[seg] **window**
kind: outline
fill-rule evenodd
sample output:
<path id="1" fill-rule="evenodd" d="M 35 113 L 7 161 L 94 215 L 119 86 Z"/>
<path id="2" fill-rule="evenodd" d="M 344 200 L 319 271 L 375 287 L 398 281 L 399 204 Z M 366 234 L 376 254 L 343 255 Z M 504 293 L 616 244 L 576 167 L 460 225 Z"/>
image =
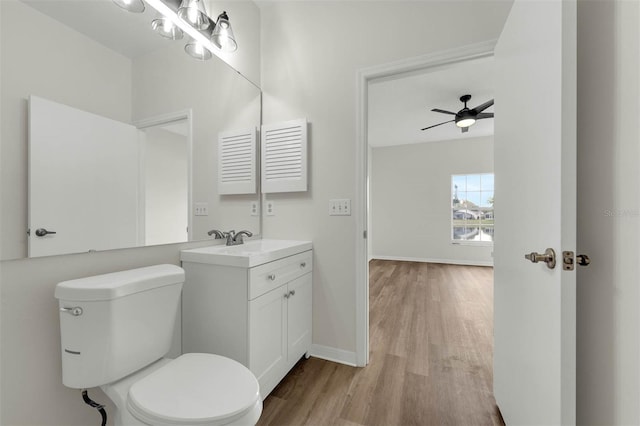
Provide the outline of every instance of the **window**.
<path id="1" fill-rule="evenodd" d="M 483 174 L 452 175 L 451 183 L 452 231 L 452 242 L 492 242 L 494 233 L 494 173 L 485 173 Z"/>

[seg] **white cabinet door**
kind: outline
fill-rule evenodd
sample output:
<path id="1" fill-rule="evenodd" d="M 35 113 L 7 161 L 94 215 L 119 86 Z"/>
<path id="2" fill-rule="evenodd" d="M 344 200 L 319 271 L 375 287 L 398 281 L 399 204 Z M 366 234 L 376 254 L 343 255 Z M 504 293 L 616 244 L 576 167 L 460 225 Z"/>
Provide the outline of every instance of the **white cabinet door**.
<path id="1" fill-rule="evenodd" d="M 288 286 L 289 291 L 288 306 L 288 363 L 292 364 L 298 361 L 307 351 L 311 344 L 312 332 L 312 274 L 308 273 L 290 282 Z"/>
<path id="2" fill-rule="evenodd" d="M 576 272 L 562 270 L 562 251 L 576 251 L 576 2 L 563 0 L 539 1 L 515 0 L 495 51 L 496 86 L 495 93 L 495 139 L 494 143 L 496 216 L 494 254 L 495 283 L 494 288 L 495 341 L 494 360 L 494 394 L 506 424 L 566 425 L 575 424 L 576 369 Z M 556 268 L 550 269 L 542 262 L 534 264 L 524 258 L 525 253 L 544 252 L 546 248 L 554 248 L 557 259 Z"/>
<path id="3" fill-rule="evenodd" d="M 283 376 L 287 366 L 287 297 L 288 293 L 287 286 L 283 285 L 249 302 L 249 321 L 250 325 L 249 336 L 249 368 L 255 375 L 260 383 L 262 397 L 267 395 Z"/>

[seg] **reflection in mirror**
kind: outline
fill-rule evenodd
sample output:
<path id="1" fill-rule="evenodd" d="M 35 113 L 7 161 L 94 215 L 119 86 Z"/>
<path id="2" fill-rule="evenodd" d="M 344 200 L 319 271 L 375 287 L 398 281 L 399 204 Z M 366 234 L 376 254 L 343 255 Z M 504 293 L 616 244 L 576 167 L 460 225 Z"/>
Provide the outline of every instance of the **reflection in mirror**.
<path id="1" fill-rule="evenodd" d="M 140 202 L 144 204 L 143 210 L 145 214 L 140 215 L 141 223 L 139 229 L 143 229 L 144 245 L 156 245 L 188 240 L 189 218 L 188 206 L 189 202 L 189 187 L 188 183 L 189 169 L 189 153 L 191 149 L 191 118 L 189 113 L 188 117 L 152 125 L 143 129 L 143 138 L 141 142 L 141 192 Z"/>
<path id="2" fill-rule="evenodd" d="M 259 199 L 259 194 L 219 195 L 217 182 L 217 144 L 219 133 L 260 128 L 260 89 L 216 57 L 206 62 L 196 61 L 184 53 L 184 43 L 159 37 L 150 26 L 157 13 L 150 7 L 138 15 L 119 9 L 111 0 L 2 0 L 0 4 L 2 104 L 1 113 L 2 173 L 0 206 L 1 233 L 0 259 L 9 259 L 208 239 L 207 230 L 247 229 L 259 235 L 260 218 L 250 209 Z M 29 98 L 71 113 L 71 119 L 52 119 L 48 110 L 29 109 Z M 120 128 L 127 136 L 108 136 L 104 123 Z M 81 133 L 74 148 L 56 144 L 69 140 L 72 133 Z M 71 207 L 60 214 L 64 221 L 55 218 L 53 212 L 60 207 Z M 35 229 L 44 229 L 57 234 L 35 235 Z M 38 191 L 45 193 L 43 201 L 29 196 Z M 207 208 L 196 216 L 193 208 L 196 204 Z M 35 151 L 35 144 L 46 146 L 45 152 Z M 49 116 L 48 126 L 35 130 Z M 126 228 L 126 238 L 115 236 Z M 87 124 L 86 117 L 92 117 L 97 123 Z M 52 129 L 61 132 L 56 139 Z M 115 146 L 125 147 L 117 154 Z"/>

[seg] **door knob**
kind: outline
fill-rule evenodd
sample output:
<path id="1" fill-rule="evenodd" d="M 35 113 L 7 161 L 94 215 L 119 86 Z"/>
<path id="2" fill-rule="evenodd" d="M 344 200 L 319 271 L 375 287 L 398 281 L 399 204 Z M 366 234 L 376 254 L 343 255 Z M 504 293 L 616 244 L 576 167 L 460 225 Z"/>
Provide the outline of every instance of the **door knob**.
<path id="1" fill-rule="evenodd" d="M 555 251 L 551 248 L 547 248 L 543 254 L 535 252 L 530 253 L 523 256 L 529 260 L 533 263 L 544 262 L 546 263 L 549 269 L 553 269 L 556 264 L 556 260 Z"/>
<path id="2" fill-rule="evenodd" d="M 48 231 L 47 229 L 43 228 L 39 228 L 35 231 L 35 235 L 39 237 L 41 237 L 45 236 L 49 234 L 56 234 L 56 232 L 54 231 Z"/>

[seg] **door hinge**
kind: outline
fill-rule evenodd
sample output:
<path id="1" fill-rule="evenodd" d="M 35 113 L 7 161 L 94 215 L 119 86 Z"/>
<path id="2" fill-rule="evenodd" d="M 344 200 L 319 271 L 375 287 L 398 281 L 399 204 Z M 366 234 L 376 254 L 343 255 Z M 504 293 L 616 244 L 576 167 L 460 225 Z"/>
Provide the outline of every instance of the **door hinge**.
<path id="1" fill-rule="evenodd" d="M 363 238 L 366 239 L 367 239 L 367 230 L 364 230 L 363 233 Z"/>

